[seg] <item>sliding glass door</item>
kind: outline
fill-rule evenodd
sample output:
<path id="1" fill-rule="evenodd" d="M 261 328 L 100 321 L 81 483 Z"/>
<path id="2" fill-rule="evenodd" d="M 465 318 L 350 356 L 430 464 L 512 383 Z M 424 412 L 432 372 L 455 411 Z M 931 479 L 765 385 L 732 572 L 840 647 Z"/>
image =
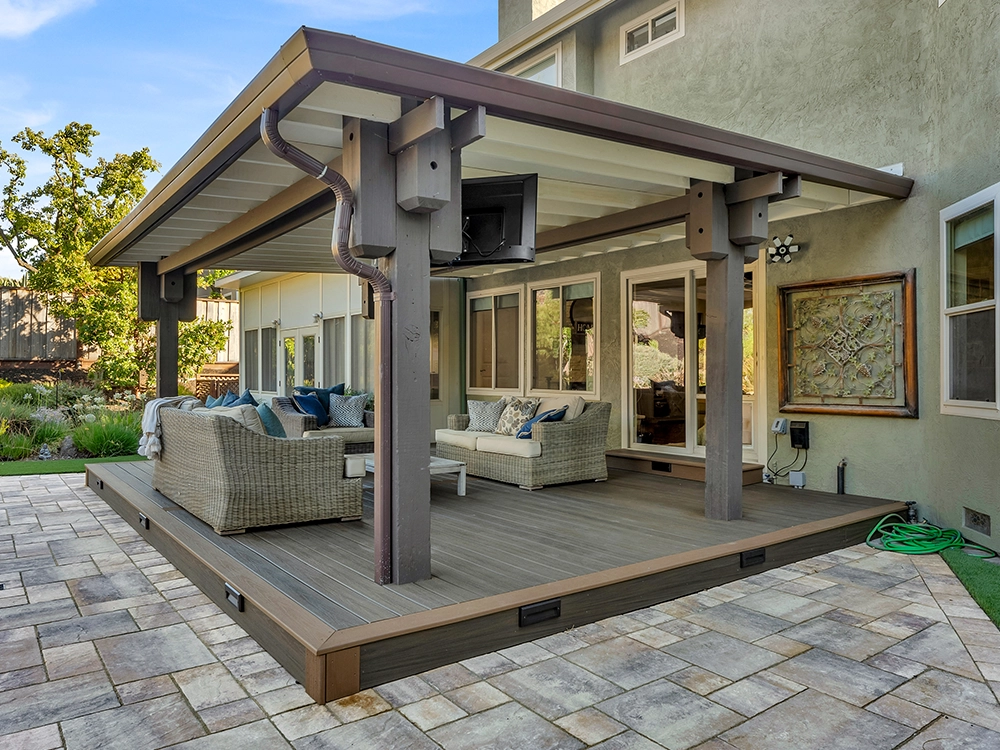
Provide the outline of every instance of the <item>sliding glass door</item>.
<path id="1" fill-rule="evenodd" d="M 628 313 L 626 337 L 628 349 L 628 447 L 664 452 L 703 455 L 705 446 L 706 384 L 706 286 L 704 264 L 683 264 L 674 267 L 632 275 L 627 279 Z M 753 271 L 748 271 L 745 278 L 743 328 L 743 398 L 744 448 L 754 449 L 756 382 L 756 343 L 753 292 Z"/>

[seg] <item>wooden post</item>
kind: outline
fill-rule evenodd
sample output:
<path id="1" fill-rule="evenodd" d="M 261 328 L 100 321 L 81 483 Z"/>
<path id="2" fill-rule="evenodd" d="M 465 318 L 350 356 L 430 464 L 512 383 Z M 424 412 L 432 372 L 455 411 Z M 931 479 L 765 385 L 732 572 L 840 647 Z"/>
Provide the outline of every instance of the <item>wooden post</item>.
<path id="1" fill-rule="evenodd" d="M 724 185 L 700 182 L 692 185 L 689 192 L 690 208 L 687 225 L 687 242 L 693 256 L 707 262 L 706 294 L 706 466 L 705 513 L 707 518 L 723 520 L 739 519 L 742 513 L 742 336 L 744 249 L 730 241 L 729 211 L 726 205 Z"/>
<path id="2" fill-rule="evenodd" d="M 430 304 L 429 215 L 397 210 L 396 221 L 397 231 L 396 250 L 378 263 L 391 282 L 395 295 L 392 320 L 392 465 L 391 476 L 392 520 L 392 583 L 401 584 L 430 578 L 430 450 L 429 351 Z"/>
<path id="3" fill-rule="evenodd" d="M 178 337 L 179 303 L 173 302 L 160 301 L 159 318 L 156 323 L 156 397 L 174 396 L 178 395 L 179 366 Z"/>

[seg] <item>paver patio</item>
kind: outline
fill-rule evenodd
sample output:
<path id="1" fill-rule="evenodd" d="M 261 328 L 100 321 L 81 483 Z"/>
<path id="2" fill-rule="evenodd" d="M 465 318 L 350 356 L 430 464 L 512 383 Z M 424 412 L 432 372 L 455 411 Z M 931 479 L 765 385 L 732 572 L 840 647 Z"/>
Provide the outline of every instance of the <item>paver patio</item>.
<path id="1" fill-rule="evenodd" d="M 1000 634 L 938 556 L 906 557 L 858 546 L 803 561 L 717 588 L 415 676 L 318 707 L 292 677 L 85 486 L 83 474 L 0 478 L 0 706 L 0 750 L 205 748 L 351 748 L 548 748 L 766 750 L 822 748 L 1000 748 Z"/>

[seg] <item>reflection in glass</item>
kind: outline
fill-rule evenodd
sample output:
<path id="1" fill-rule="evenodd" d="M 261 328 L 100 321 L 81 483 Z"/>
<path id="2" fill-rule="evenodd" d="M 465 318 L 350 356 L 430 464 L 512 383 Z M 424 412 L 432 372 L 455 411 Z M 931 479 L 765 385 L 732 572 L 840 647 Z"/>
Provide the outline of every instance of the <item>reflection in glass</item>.
<path id="1" fill-rule="evenodd" d="M 259 368 L 259 352 L 258 341 L 259 331 L 256 329 L 249 329 L 244 332 L 244 351 L 243 355 L 244 381 L 245 387 L 251 390 L 257 390 L 259 386 L 258 378 Z"/>
<path id="2" fill-rule="evenodd" d="M 316 350 L 315 335 L 307 335 L 302 337 L 301 367 L 302 371 L 302 381 L 301 385 L 308 386 L 315 386 L 315 368 L 316 362 L 315 358 Z"/>
<path id="3" fill-rule="evenodd" d="M 430 316 L 430 400 L 440 400 L 440 311 L 431 311 Z"/>
<path id="4" fill-rule="evenodd" d="M 951 398 L 959 400 L 996 403 L 996 311 L 991 309 L 951 316 L 949 322 L 951 329 Z"/>
<path id="5" fill-rule="evenodd" d="M 284 387 L 284 393 L 287 397 L 292 395 L 295 382 L 295 341 L 293 337 L 287 337 L 283 339 L 284 369 L 285 378 Z"/>
<path id="6" fill-rule="evenodd" d="M 273 327 L 266 327 L 261 329 L 261 355 L 262 391 L 277 392 L 277 329 Z"/>
<path id="7" fill-rule="evenodd" d="M 519 388 L 519 354 L 520 350 L 519 335 L 520 330 L 519 319 L 519 294 L 513 293 L 495 297 L 496 383 L 495 388 L 514 389 Z"/>
<path id="8" fill-rule="evenodd" d="M 994 283 L 994 210 L 991 204 L 986 207 L 949 224 L 950 242 L 951 248 L 949 262 L 949 307 L 955 307 L 992 300 L 995 296 Z"/>
<path id="9" fill-rule="evenodd" d="M 326 387 L 331 387 L 345 382 L 344 375 L 344 363 L 346 351 L 345 342 L 345 318 L 341 317 L 327 318 L 323 322 L 324 377 L 326 381 Z"/>
<path id="10" fill-rule="evenodd" d="M 470 318 L 469 322 L 470 344 L 470 370 L 469 375 L 470 387 L 477 388 L 493 388 L 493 306 L 492 297 L 481 297 L 470 300 Z"/>

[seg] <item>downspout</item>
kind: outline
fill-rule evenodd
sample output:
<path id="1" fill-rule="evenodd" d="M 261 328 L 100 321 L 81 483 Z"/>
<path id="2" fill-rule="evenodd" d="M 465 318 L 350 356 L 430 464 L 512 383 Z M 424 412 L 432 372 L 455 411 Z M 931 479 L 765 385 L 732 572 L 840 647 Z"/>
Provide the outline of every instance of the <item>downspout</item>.
<path id="1" fill-rule="evenodd" d="M 387 584 L 392 582 L 391 494 L 391 474 L 392 466 L 391 437 L 392 399 L 391 374 L 392 367 L 391 332 L 392 302 L 395 296 L 388 278 L 376 267 L 363 263 L 351 254 L 348 247 L 353 211 L 354 198 L 352 188 L 343 176 L 283 139 L 278 130 L 278 111 L 273 107 L 263 109 L 260 126 L 262 141 L 273 154 L 327 185 L 333 192 L 337 200 L 335 211 L 332 250 L 334 259 L 345 272 L 368 281 L 373 289 L 376 306 L 377 342 L 379 369 L 376 387 L 375 434 L 375 551 L 376 583 Z"/>

